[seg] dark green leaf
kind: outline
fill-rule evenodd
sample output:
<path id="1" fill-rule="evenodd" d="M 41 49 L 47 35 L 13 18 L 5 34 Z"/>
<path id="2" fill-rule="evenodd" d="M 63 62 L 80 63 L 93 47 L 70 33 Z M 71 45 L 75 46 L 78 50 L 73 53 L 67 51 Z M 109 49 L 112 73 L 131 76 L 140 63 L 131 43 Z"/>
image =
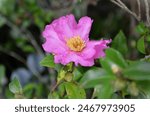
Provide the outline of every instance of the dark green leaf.
<path id="1" fill-rule="evenodd" d="M 85 88 L 93 88 L 101 83 L 105 82 L 105 81 L 114 79 L 115 77 L 114 76 L 107 73 L 104 69 L 98 68 L 94 68 L 90 70 L 85 73 L 81 79 L 79 83 Z"/>
<path id="2" fill-rule="evenodd" d="M 86 95 L 84 89 L 80 87 L 80 86 L 75 84 L 71 82 L 66 82 L 64 83 L 67 95 L 69 99 L 85 99 L 86 97 Z"/>
<path id="3" fill-rule="evenodd" d="M 58 94 L 61 96 L 59 97 L 63 97 L 65 93 L 65 87 L 64 83 L 63 83 L 59 85 L 58 90 Z"/>
<path id="4" fill-rule="evenodd" d="M 135 30 L 140 34 L 144 34 L 146 30 L 145 31 L 145 27 L 144 23 L 140 23 L 136 28 Z"/>
<path id="5" fill-rule="evenodd" d="M 43 60 L 42 58 L 42 61 L 40 63 L 41 66 L 44 66 L 54 68 L 55 66 L 53 55 L 47 55 L 46 58 L 45 56 Z"/>
<path id="6" fill-rule="evenodd" d="M 150 81 L 138 81 L 137 84 L 138 87 L 141 92 L 145 97 L 145 98 L 150 99 Z"/>
<path id="7" fill-rule="evenodd" d="M 17 94 L 22 94 L 22 88 L 20 83 L 18 79 L 16 78 L 14 78 L 9 84 L 9 89 L 12 93 Z"/>
<path id="8" fill-rule="evenodd" d="M 144 37 L 142 37 L 138 40 L 137 44 L 137 48 L 141 53 L 145 54 L 145 48 Z"/>
<path id="9" fill-rule="evenodd" d="M 7 99 L 13 99 L 14 98 L 14 94 L 10 91 L 8 87 L 6 88 L 5 89 L 5 95 Z"/>
<path id="10" fill-rule="evenodd" d="M 126 38 L 123 32 L 121 30 L 115 37 L 112 42 L 112 48 L 118 49 L 117 50 L 121 53 L 123 54 L 121 55 L 126 55 L 126 54 L 128 50 Z"/>
<path id="11" fill-rule="evenodd" d="M 35 90 L 37 85 L 33 83 L 31 83 L 27 84 L 23 89 L 23 91 L 24 95 L 28 98 L 30 98 L 34 97 L 33 94 L 35 94 Z"/>
<path id="12" fill-rule="evenodd" d="M 3 79 L 5 76 L 5 67 L 2 65 L 0 65 L 0 86 L 2 83 Z"/>
<path id="13" fill-rule="evenodd" d="M 150 35 L 147 35 L 146 38 L 147 41 L 150 42 Z"/>
<path id="14" fill-rule="evenodd" d="M 76 67 L 73 72 L 73 78 L 74 76 L 73 80 L 78 80 L 82 75 L 82 74 Z"/>
<path id="15" fill-rule="evenodd" d="M 137 62 L 133 64 L 128 67 L 129 68 L 124 69 L 124 72 L 123 73 L 126 78 L 133 80 L 150 80 L 150 63 L 148 62 Z"/>

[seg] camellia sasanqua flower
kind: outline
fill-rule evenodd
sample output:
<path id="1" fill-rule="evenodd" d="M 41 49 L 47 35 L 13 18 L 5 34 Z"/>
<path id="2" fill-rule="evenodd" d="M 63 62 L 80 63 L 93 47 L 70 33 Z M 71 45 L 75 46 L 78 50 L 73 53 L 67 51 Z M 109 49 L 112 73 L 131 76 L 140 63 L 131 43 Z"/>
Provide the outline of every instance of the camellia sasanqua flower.
<path id="1" fill-rule="evenodd" d="M 104 40 L 102 39 L 97 41 L 93 40 L 90 41 L 89 38 L 89 34 L 93 20 L 89 17 L 85 16 L 79 19 L 78 24 L 75 19 L 74 15 L 70 14 L 70 15 L 63 16 L 53 21 L 51 24 L 47 25 L 46 26 L 42 34 L 43 34 L 43 36 L 46 40 L 44 44 L 42 46 L 45 51 L 54 55 L 54 62 L 56 63 L 60 63 L 64 65 L 65 65 L 71 62 L 74 62 L 76 66 L 79 64 L 82 66 L 90 66 L 94 65 L 94 59 L 95 59 L 106 56 L 104 50 L 109 47 L 106 45 L 108 44 L 112 41 L 110 40 Z"/>

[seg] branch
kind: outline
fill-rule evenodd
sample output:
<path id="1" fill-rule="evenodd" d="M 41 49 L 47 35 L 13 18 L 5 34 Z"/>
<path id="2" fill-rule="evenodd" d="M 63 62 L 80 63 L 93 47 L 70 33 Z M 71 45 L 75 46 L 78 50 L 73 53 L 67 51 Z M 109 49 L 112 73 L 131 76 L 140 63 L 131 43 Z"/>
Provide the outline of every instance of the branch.
<path id="1" fill-rule="evenodd" d="M 127 12 L 133 16 L 139 21 L 140 21 L 140 18 L 141 17 L 137 16 L 137 14 L 133 12 L 120 0 L 111 0 L 111 2 L 115 4 Z"/>
<path id="2" fill-rule="evenodd" d="M 141 5 L 140 0 L 137 0 L 138 10 L 138 15 L 140 21 L 141 19 Z"/>
<path id="3" fill-rule="evenodd" d="M 150 20 L 149 9 L 149 5 L 147 0 L 144 0 L 146 12 L 147 23 L 149 23 L 146 25 L 150 26 Z"/>

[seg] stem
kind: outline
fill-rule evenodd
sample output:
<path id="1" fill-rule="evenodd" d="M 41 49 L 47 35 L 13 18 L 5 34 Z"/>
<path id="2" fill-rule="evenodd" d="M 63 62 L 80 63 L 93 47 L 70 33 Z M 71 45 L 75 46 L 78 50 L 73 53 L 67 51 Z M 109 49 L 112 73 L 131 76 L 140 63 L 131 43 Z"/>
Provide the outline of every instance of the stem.
<path id="1" fill-rule="evenodd" d="M 60 81 L 55 84 L 51 90 L 51 93 L 53 93 L 56 89 L 64 80 L 62 80 Z"/>

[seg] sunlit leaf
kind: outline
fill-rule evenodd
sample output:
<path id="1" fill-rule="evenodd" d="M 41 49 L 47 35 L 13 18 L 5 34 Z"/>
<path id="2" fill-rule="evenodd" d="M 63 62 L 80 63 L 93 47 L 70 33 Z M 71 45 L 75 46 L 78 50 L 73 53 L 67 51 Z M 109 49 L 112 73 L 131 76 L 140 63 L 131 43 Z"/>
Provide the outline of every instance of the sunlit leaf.
<path id="1" fill-rule="evenodd" d="M 99 98 L 100 99 L 108 99 L 112 97 L 113 93 L 113 89 L 111 84 L 110 81 L 106 81 L 106 82 L 99 85 L 94 88 L 95 93 L 95 97 Z"/>
<path id="2" fill-rule="evenodd" d="M 139 24 L 136 28 L 136 30 L 139 34 L 143 34 L 145 31 L 145 27 L 143 23 Z"/>
<path id="3" fill-rule="evenodd" d="M 126 55 L 128 51 L 127 42 L 127 40 L 123 32 L 121 30 L 115 37 L 112 42 L 112 48 L 118 49 L 117 50 L 121 53 L 123 54 L 121 55 Z"/>
<path id="4" fill-rule="evenodd" d="M 59 99 L 59 94 L 56 92 L 51 92 L 53 93 L 49 93 L 48 98 L 49 99 Z"/>
<path id="5" fill-rule="evenodd" d="M 9 89 L 12 93 L 17 94 L 22 94 L 22 87 L 18 79 L 17 78 L 13 78 L 15 79 L 13 80 L 9 83 Z"/>
<path id="6" fill-rule="evenodd" d="M 107 73 L 104 69 L 100 68 L 94 68 L 92 69 L 87 71 L 83 76 L 80 81 L 80 84 L 85 88 L 93 88 L 101 83 L 105 82 L 106 81 L 111 80 L 115 78 L 114 75 L 111 75 Z"/>
<path id="7" fill-rule="evenodd" d="M 144 37 L 141 37 L 137 42 L 137 48 L 141 53 L 145 54 L 145 48 Z"/>
<path id="8" fill-rule="evenodd" d="M 141 61 L 137 62 L 129 66 L 127 67 L 129 68 L 124 69 L 123 72 L 124 76 L 129 79 L 134 80 L 150 80 L 150 63 L 148 62 L 139 62 Z"/>
<path id="9" fill-rule="evenodd" d="M 78 85 L 75 84 L 71 82 L 65 82 L 64 84 L 68 98 L 73 99 L 85 99 L 86 97 L 86 95 L 84 89 Z"/>
<path id="10" fill-rule="evenodd" d="M 41 66 L 44 66 L 54 68 L 55 66 L 53 55 L 47 55 L 46 58 L 45 56 L 43 60 L 42 58 L 42 61 L 40 63 Z"/>

